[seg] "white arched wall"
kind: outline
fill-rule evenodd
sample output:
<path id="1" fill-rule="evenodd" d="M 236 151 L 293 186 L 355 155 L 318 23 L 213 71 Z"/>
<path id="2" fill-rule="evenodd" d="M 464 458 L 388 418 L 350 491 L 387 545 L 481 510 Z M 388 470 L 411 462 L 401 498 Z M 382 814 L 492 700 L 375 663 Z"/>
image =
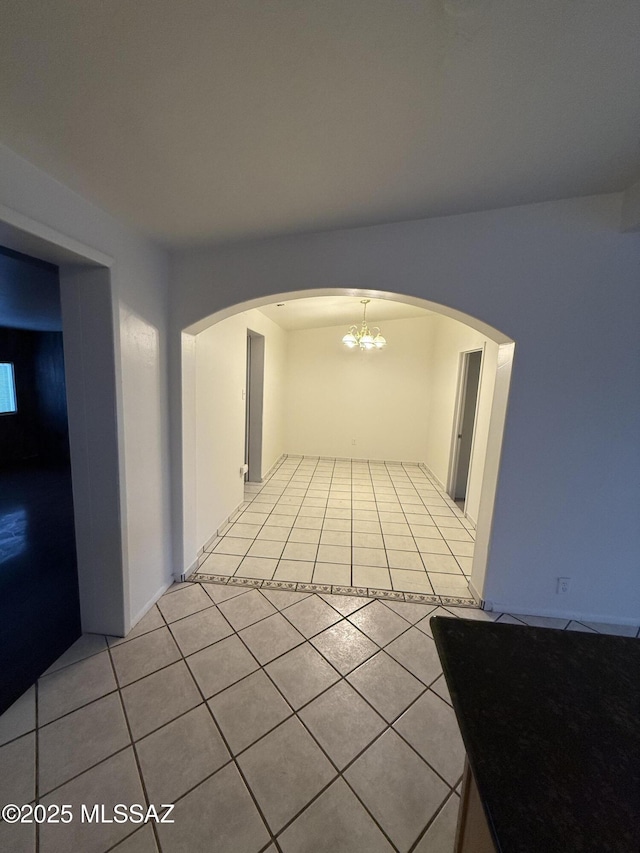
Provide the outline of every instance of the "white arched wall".
<path id="1" fill-rule="evenodd" d="M 607 195 L 426 220 L 187 249 L 172 254 L 171 322 L 173 510 L 179 528 L 182 514 L 181 332 L 218 313 L 227 317 L 240 302 L 250 306 L 294 292 L 390 292 L 428 301 L 472 317 L 518 342 L 493 520 L 484 596 L 490 606 L 507 611 L 635 624 L 640 616 L 640 527 L 640 496 L 630 471 L 640 470 L 640 367 L 637 330 L 640 325 L 640 293 L 637 286 L 640 251 L 639 235 L 620 233 L 621 195 Z M 185 566 L 184 537 L 177 529 L 174 565 Z M 569 594 L 557 595 L 557 577 L 571 577 Z"/>
<path id="2" fill-rule="evenodd" d="M 301 298 L 345 295 L 380 300 L 390 300 L 424 308 L 432 312 L 446 316 L 465 324 L 498 345 L 498 367 L 495 374 L 495 384 L 491 397 L 488 436 L 481 490 L 479 519 L 471 585 L 476 597 L 481 601 L 485 578 L 492 517 L 499 466 L 514 348 L 514 342 L 498 331 L 455 310 L 419 298 L 388 292 L 326 288 L 317 290 L 279 293 L 231 306 L 201 320 L 181 332 L 182 433 L 183 437 L 181 452 L 183 505 L 181 511 L 183 526 L 183 554 L 180 564 L 184 573 L 188 574 L 195 568 L 203 545 L 202 524 L 198 522 L 199 513 L 198 466 L 196 458 L 197 438 L 196 430 L 197 416 L 196 344 L 196 336 L 212 326 L 236 315 L 243 315 L 249 318 L 254 309 L 274 302 L 285 301 L 289 302 Z M 226 515 L 236 508 L 235 504 L 226 508 Z M 230 473 L 236 471 L 231 464 Z"/>

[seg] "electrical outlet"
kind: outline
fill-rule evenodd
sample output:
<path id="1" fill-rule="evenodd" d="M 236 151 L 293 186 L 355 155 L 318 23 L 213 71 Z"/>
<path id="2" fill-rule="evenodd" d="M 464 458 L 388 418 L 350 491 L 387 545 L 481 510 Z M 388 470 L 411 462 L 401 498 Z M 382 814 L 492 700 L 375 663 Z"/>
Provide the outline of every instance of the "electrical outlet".
<path id="1" fill-rule="evenodd" d="M 567 577 L 558 577 L 557 582 L 557 594 L 565 594 L 569 592 L 570 582 L 571 579 Z"/>
<path id="2" fill-rule="evenodd" d="M 351 443 L 354 447 L 356 444 L 356 439 L 354 438 L 353 437 Z"/>

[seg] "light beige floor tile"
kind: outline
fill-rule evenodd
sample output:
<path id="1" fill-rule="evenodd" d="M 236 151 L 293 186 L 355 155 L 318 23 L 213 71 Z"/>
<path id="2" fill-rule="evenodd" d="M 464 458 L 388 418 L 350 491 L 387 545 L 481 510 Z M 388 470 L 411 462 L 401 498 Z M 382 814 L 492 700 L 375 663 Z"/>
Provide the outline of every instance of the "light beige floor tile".
<path id="1" fill-rule="evenodd" d="M 218 608 L 214 606 L 173 623 L 170 629 L 183 655 L 187 656 L 232 634 L 233 630 L 221 614 Z"/>
<path id="2" fill-rule="evenodd" d="M 35 686 L 32 686 L 0 716 L 0 745 L 27 733 L 35 728 Z"/>
<path id="3" fill-rule="evenodd" d="M 313 543 L 307 543 L 293 542 L 289 541 L 285 547 L 282 555 L 282 559 L 289 560 L 315 562 L 318 546 Z"/>
<path id="4" fill-rule="evenodd" d="M 447 703 L 430 691 L 426 691 L 394 724 L 394 727 L 416 750 L 452 787 L 460 780 L 464 768 L 465 750 L 459 730 L 454 710 Z"/>
<path id="5" fill-rule="evenodd" d="M 371 605 L 350 615 L 347 619 L 371 639 L 380 646 L 384 646 L 409 628 L 409 623 L 397 614 L 378 601 L 374 601 Z"/>
<path id="6" fill-rule="evenodd" d="M 186 587 L 170 595 L 165 595 L 158 601 L 157 605 L 165 619 L 169 623 L 181 618 L 188 616 L 196 612 L 212 606 L 211 601 L 200 585 L 192 583 L 184 586 Z"/>
<path id="7" fill-rule="evenodd" d="M 451 697 L 444 675 L 442 675 L 431 685 L 430 689 L 438 695 L 442 699 L 450 705 L 452 705 Z"/>
<path id="8" fill-rule="evenodd" d="M 352 512 L 352 516 L 353 520 L 378 522 L 379 520 L 378 512 L 374 510 L 362 510 L 354 509 Z"/>
<path id="9" fill-rule="evenodd" d="M 294 525 L 295 528 L 303 528 L 321 530 L 323 525 L 323 518 L 319 517 L 303 516 L 298 515 L 295 520 Z"/>
<path id="10" fill-rule="evenodd" d="M 5 821 L 0 821 L 0 850 L 7 851 L 11 853 L 35 853 L 36 849 L 36 826 L 35 822 L 30 824 L 26 823 L 8 823 Z"/>
<path id="11" fill-rule="evenodd" d="M 268 540 L 265 539 L 261 540 L 255 540 L 247 553 L 247 557 L 258 557 L 279 559 L 284 548 L 284 543 L 280 541 Z"/>
<path id="12" fill-rule="evenodd" d="M 86 658 L 105 650 L 107 644 L 104 636 L 96 634 L 84 634 L 62 655 L 48 668 L 44 674 L 49 674 L 58 670 L 70 664 Z"/>
<path id="13" fill-rule="evenodd" d="M 427 686 L 433 683 L 442 671 L 440 660 L 433 640 L 415 627 L 413 627 L 386 646 L 385 651 L 399 663 L 403 665 L 406 669 Z"/>
<path id="14" fill-rule="evenodd" d="M 304 641 L 304 637 L 291 625 L 287 618 L 278 612 L 240 631 L 239 635 L 256 659 L 263 665 L 296 646 Z M 291 607 L 284 611 L 288 614 Z"/>
<path id="15" fill-rule="evenodd" d="M 336 776 L 336 772 L 297 718 L 290 718 L 243 753 L 238 760 L 240 767 L 252 790 L 272 831 L 277 832 Z M 287 755 L 287 762 L 282 761 L 282 755 Z"/>
<path id="16" fill-rule="evenodd" d="M 244 538 L 253 539 L 257 536 L 261 529 L 262 525 L 258 524 L 250 524 L 242 522 L 238 522 L 233 524 L 229 531 L 229 535 L 235 538 Z"/>
<path id="17" fill-rule="evenodd" d="M 244 556 L 248 550 L 251 544 L 251 540 L 245 538 L 233 537 L 225 535 L 215 547 L 214 553 L 219 554 L 226 554 Z"/>
<path id="18" fill-rule="evenodd" d="M 384 652 L 380 651 L 348 675 L 346 680 L 390 723 L 398 717 L 424 690 L 424 685 L 397 662 Z"/>
<path id="19" fill-rule="evenodd" d="M 252 590 L 244 595 L 223 602 L 219 605 L 219 609 L 235 630 L 238 631 L 276 612 L 272 604 L 257 590 Z"/>
<path id="20" fill-rule="evenodd" d="M 31 802 L 35 797 L 36 757 L 36 733 L 30 732 L 0 747 L 0 766 L 2 770 L 0 774 L 0 805 L 11 804 L 20 805 Z"/>
<path id="21" fill-rule="evenodd" d="M 239 680 L 257 669 L 259 665 L 238 637 L 232 636 L 196 653 L 188 658 L 189 667 L 204 696 L 208 698 Z"/>
<path id="22" fill-rule="evenodd" d="M 351 564 L 351 549 L 350 545 L 342 545 L 320 544 L 318 548 L 317 557 L 317 562 L 330 563 Z"/>
<path id="23" fill-rule="evenodd" d="M 254 556 L 246 556 L 242 561 L 235 573 L 235 577 L 252 578 L 266 580 L 271 580 L 273 577 L 278 564 L 278 560 L 274 558 L 270 558 Z M 276 543 L 280 545 L 283 543 Z"/>
<path id="24" fill-rule="evenodd" d="M 335 609 L 344 616 L 346 616 L 355 611 L 371 603 L 372 599 L 359 596 L 332 594 L 327 594 L 323 593 L 318 596 L 331 605 Z"/>
<path id="25" fill-rule="evenodd" d="M 320 540 L 321 532 L 320 530 L 316 530 L 304 528 L 293 528 L 288 541 L 294 543 L 318 544 Z"/>
<path id="26" fill-rule="evenodd" d="M 323 528 L 320 540 L 320 545 L 348 546 L 350 549 L 352 540 L 351 531 L 336 531 Z"/>
<path id="27" fill-rule="evenodd" d="M 379 535 L 381 534 L 381 524 L 377 521 L 363 521 L 353 520 L 353 533 Z M 382 546 L 374 546 L 378 548 Z"/>
<path id="28" fill-rule="evenodd" d="M 298 709 L 314 698 L 332 684 L 339 680 L 339 675 L 331 665 L 307 643 L 297 647 L 266 666 L 266 671 L 294 709 Z"/>
<path id="29" fill-rule="evenodd" d="M 96 699 L 116 689 L 116 683 L 108 652 L 105 651 L 41 678 L 38 684 L 38 717 L 41 725 L 51 721 Z"/>
<path id="30" fill-rule="evenodd" d="M 386 728 L 385 722 L 360 696 L 347 682 L 341 681 L 322 694 L 299 712 L 301 719 L 340 771 Z"/>
<path id="31" fill-rule="evenodd" d="M 426 573 L 413 570 L 395 569 L 391 569 L 391 576 L 393 585 L 393 589 L 408 592 L 413 592 L 429 594 L 433 594 L 433 589 Z"/>
<path id="32" fill-rule="evenodd" d="M 116 647 L 111 650 L 112 659 L 118 680 L 121 686 L 126 685 L 174 662 L 180 658 L 180 653 L 168 628 L 164 627 L 149 633 Z"/>
<path id="33" fill-rule="evenodd" d="M 102 804 L 107 815 L 113 812 L 114 806 L 119 803 L 131 804 L 136 803 L 144 804 L 145 800 L 132 748 L 120 752 L 65 784 L 44 798 L 43 803 L 46 807 L 51 803 L 71 805 L 73 813 L 77 818 L 66 824 L 43 823 L 40 827 L 40 853 L 58 853 L 62 851 L 81 851 L 85 853 L 102 853 L 131 832 L 131 823 L 91 823 L 80 820 L 81 804 Z"/>
<path id="34" fill-rule="evenodd" d="M 316 562 L 313 574 L 312 582 L 320 584 L 329 584 L 343 586 L 351 586 L 351 566 L 337 563 L 324 563 Z"/>
<path id="35" fill-rule="evenodd" d="M 318 596 L 312 596 L 296 604 L 286 610 L 286 617 L 306 638 L 310 638 L 338 621 L 343 617 Z"/>
<path id="36" fill-rule="evenodd" d="M 353 585 L 356 587 L 366 587 L 376 589 L 392 589 L 390 574 L 388 568 L 377 566 L 364 566 L 353 564 L 352 569 Z"/>
<path id="37" fill-rule="evenodd" d="M 209 700 L 208 704 L 233 754 L 237 755 L 292 714 L 291 708 L 263 671 L 257 671 Z"/>
<path id="38" fill-rule="evenodd" d="M 352 513 L 351 509 L 331 506 L 328 506 L 325 515 L 325 520 L 330 518 L 342 520 L 347 520 L 351 522 L 352 518 Z"/>
<path id="39" fill-rule="evenodd" d="M 214 603 L 218 604 L 233 597 L 247 593 L 246 589 L 239 586 L 214 583 L 203 583 L 202 586 Z"/>
<path id="40" fill-rule="evenodd" d="M 295 515 L 272 512 L 266 524 L 261 529 L 261 533 L 265 528 L 276 527 L 292 528 L 295 519 Z M 259 533 L 256 538 L 261 538 Z"/>
<path id="41" fill-rule="evenodd" d="M 278 542 L 284 545 L 289 537 L 291 531 L 289 526 L 277 526 L 265 525 L 261 530 L 257 537 L 256 541 L 271 541 Z"/>
<path id="42" fill-rule="evenodd" d="M 301 591 L 296 591 L 262 588 L 261 592 L 273 605 L 279 611 L 285 609 L 295 603 L 309 596 L 312 593 Z"/>
<path id="43" fill-rule="evenodd" d="M 457 557 L 473 557 L 474 551 L 475 543 L 463 542 L 455 542 L 451 541 L 449 545 L 451 552 Z"/>
<path id="44" fill-rule="evenodd" d="M 129 836 L 114 848 L 112 848 L 112 853 L 158 853 L 158 848 L 155 839 L 154 833 L 150 823 Z"/>
<path id="45" fill-rule="evenodd" d="M 202 573 L 228 576 L 232 576 L 240 564 L 243 559 L 241 555 L 234 555 L 211 553 L 199 569 Z"/>
<path id="46" fill-rule="evenodd" d="M 460 574 L 453 574 L 428 572 L 428 576 L 431 583 L 436 594 L 446 596 L 472 597 L 468 587 L 468 582 L 464 575 Z"/>
<path id="47" fill-rule="evenodd" d="M 313 575 L 314 563 L 295 560 L 280 560 L 273 579 L 276 580 L 305 583 L 310 583 Z"/>
<path id="48" fill-rule="evenodd" d="M 411 536 L 411 532 L 407 523 L 403 521 L 389 521 L 381 520 L 382 531 L 384 536 Z"/>
<path id="49" fill-rule="evenodd" d="M 123 748 L 129 745 L 130 739 L 120 699 L 117 694 L 111 694 L 38 729 L 38 765 L 39 791 L 41 795 L 60 785 Z"/>
<path id="50" fill-rule="evenodd" d="M 449 789 L 414 751 L 394 731 L 388 730 L 344 773 L 347 780 L 398 849 L 405 853 L 417 839 L 424 826 L 449 793 Z"/>
<path id="51" fill-rule="evenodd" d="M 354 547 L 359 547 L 381 549 L 385 547 L 383 538 L 381 534 L 377 532 L 373 533 L 367 532 L 353 532 L 352 543 Z"/>
<path id="52" fill-rule="evenodd" d="M 369 566 L 388 567 L 385 549 L 353 547 L 352 551 L 353 555 L 353 563 L 358 565 Z"/>
<path id="53" fill-rule="evenodd" d="M 329 662 L 343 675 L 351 671 L 377 652 L 378 648 L 369 638 L 347 620 L 343 620 L 327 629 L 312 639 L 312 643 Z"/>
<path id="54" fill-rule="evenodd" d="M 452 794 L 414 850 L 414 853 L 450 853 L 454 850 L 460 798 L 456 794 Z"/>
<path id="55" fill-rule="evenodd" d="M 455 541 L 460 542 L 474 542 L 473 538 L 470 533 L 463 529 L 458 530 L 452 529 L 443 529 L 441 531 L 446 541 L 451 542 Z"/>
<path id="56" fill-rule="evenodd" d="M 384 544 L 387 549 L 410 551 L 417 551 L 417 545 L 412 535 L 398 535 L 388 534 L 384 533 Z"/>
<path id="57" fill-rule="evenodd" d="M 423 553 L 422 558 L 427 572 L 446 573 L 458 576 L 462 573 L 461 568 L 456 559 L 452 555 Z"/>
<path id="58" fill-rule="evenodd" d="M 122 694 L 125 709 L 134 740 L 144 736 L 200 703 L 202 698 L 187 667 L 182 660 L 168 667 L 144 678 L 123 689 Z"/>
<path id="59" fill-rule="evenodd" d="M 279 843 L 283 853 L 307 853 L 310 849 L 317 853 L 349 853 L 354 850 L 354 843 L 358 845 L 358 850 L 370 853 L 390 853 L 393 849 L 352 792 L 342 779 L 338 779 L 279 837 Z"/>
<path id="60" fill-rule="evenodd" d="M 424 565 L 419 553 L 414 550 L 391 550 L 387 549 L 387 559 L 390 568 L 394 568 L 405 569 L 425 572 Z"/>

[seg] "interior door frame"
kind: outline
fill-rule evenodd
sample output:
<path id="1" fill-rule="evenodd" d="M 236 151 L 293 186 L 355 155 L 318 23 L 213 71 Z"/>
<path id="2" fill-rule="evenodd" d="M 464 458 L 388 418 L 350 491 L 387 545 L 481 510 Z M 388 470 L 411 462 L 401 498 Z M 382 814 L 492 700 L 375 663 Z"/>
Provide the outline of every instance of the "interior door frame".
<path id="1" fill-rule="evenodd" d="M 464 412 L 464 404 L 466 393 L 469 363 L 469 357 L 476 352 L 481 352 L 481 359 L 473 427 L 469 466 L 465 491 L 465 503 L 474 456 L 478 407 L 481 393 L 485 359 L 485 343 L 482 346 L 460 352 L 458 363 L 456 400 L 454 412 L 448 475 L 446 492 L 454 501 L 459 461 L 460 437 Z"/>

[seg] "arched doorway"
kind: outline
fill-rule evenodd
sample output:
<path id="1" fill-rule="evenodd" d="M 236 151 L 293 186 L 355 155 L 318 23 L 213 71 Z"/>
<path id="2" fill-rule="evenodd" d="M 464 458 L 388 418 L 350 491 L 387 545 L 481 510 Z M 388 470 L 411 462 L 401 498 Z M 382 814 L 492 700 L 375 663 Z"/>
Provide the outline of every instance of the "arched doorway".
<path id="1" fill-rule="evenodd" d="M 181 334 L 180 371 L 181 422 L 179 447 L 174 460 L 180 470 L 176 472 L 176 480 L 181 486 L 176 515 L 180 519 L 181 529 L 176 537 L 176 562 L 181 568 L 183 577 L 192 574 L 207 555 L 205 549 L 219 529 L 217 522 L 223 518 L 215 518 L 216 528 L 204 539 L 202 524 L 198 530 L 199 498 L 197 480 L 202 467 L 197 457 L 197 410 L 198 406 L 197 351 L 198 336 L 222 321 L 276 303 L 323 297 L 348 297 L 357 301 L 362 298 L 388 301 L 416 307 L 464 325 L 486 339 L 494 349 L 490 394 L 485 396 L 485 433 L 481 483 L 477 502 L 476 535 L 469 587 L 476 601 L 482 602 L 488 559 L 494 503 L 514 348 L 514 342 L 502 333 L 479 320 L 454 309 L 419 298 L 395 293 L 360 289 L 324 288 L 274 294 L 227 307 L 183 329 Z M 230 501 L 226 518 L 237 509 L 237 505 Z M 445 475 L 437 484 L 446 496 Z M 272 584 L 273 580 L 254 580 L 255 585 Z M 223 508 L 218 507 L 219 517 Z"/>

